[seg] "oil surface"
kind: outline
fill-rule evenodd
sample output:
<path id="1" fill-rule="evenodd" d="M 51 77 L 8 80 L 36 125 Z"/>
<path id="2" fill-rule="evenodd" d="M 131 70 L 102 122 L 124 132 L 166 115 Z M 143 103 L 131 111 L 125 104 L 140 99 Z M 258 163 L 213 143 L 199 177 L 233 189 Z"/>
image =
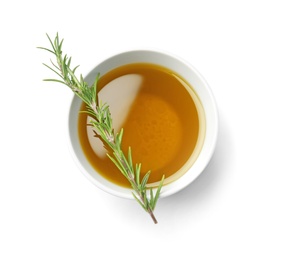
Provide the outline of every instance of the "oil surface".
<path id="1" fill-rule="evenodd" d="M 199 118 L 197 109 L 192 97 L 189 92 L 184 86 L 181 79 L 171 71 L 161 67 L 150 64 L 130 64 L 115 69 L 101 77 L 98 83 L 99 98 L 110 105 L 111 114 L 114 121 L 115 132 L 119 132 L 120 128 L 124 128 L 123 143 L 123 151 L 127 152 L 129 145 L 132 149 L 133 163 L 142 163 L 142 177 L 148 170 L 152 170 L 148 183 L 160 181 L 163 174 L 167 177 L 177 172 L 186 162 L 190 157 L 196 145 L 199 133 Z M 84 114 L 79 114 L 78 127 L 79 136 L 83 151 L 91 164 L 101 175 L 112 182 L 125 187 L 131 187 L 128 182 L 106 155 L 106 153 L 100 140 L 94 136 L 92 127 L 88 126 L 89 118 Z M 84 103 L 80 109 L 84 111 Z"/>

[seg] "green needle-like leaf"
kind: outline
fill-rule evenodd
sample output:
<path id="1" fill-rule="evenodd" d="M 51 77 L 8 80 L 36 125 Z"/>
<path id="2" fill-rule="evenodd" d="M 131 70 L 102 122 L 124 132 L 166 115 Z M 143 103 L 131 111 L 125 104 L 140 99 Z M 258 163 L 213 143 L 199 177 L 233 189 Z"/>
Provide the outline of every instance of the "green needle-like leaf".
<path id="1" fill-rule="evenodd" d="M 128 149 L 128 162 L 131 167 L 132 172 L 134 172 L 133 164 L 132 157 L 132 151 L 130 146 Z"/>
<path id="2" fill-rule="evenodd" d="M 145 189 L 148 179 L 150 175 L 151 171 L 148 171 L 143 178 L 141 184 L 141 188 L 144 189 Z"/>

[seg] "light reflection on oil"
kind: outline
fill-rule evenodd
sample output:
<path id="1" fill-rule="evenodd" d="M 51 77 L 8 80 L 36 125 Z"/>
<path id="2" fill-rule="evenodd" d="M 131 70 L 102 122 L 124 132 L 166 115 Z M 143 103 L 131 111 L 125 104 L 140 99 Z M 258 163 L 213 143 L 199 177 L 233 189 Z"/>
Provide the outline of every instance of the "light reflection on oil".
<path id="1" fill-rule="evenodd" d="M 142 76 L 134 74 L 129 74 L 117 78 L 108 83 L 105 87 L 98 92 L 98 97 L 101 102 L 108 104 L 112 117 L 113 126 L 115 133 L 119 132 L 128 116 L 131 107 L 140 89 L 142 82 Z M 104 149 L 102 141 L 98 138 L 94 138 L 93 128 L 91 126 L 87 128 L 87 133 L 88 139 L 92 148 L 96 155 L 102 158 L 106 157 L 106 150 Z M 87 124 L 90 122 L 91 118 L 89 116 L 87 119 Z M 124 102 L 121 101 L 124 100 Z"/>

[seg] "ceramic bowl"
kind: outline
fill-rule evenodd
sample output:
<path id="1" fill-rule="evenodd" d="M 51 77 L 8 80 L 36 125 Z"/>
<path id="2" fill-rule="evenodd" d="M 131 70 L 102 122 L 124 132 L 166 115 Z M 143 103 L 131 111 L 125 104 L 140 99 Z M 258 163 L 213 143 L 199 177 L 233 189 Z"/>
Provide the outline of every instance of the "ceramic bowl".
<path id="1" fill-rule="evenodd" d="M 109 58 L 93 68 L 85 79 L 90 85 L 93 84 L 95 77 L 99 72 L 102 75 L 120 66 L 132 63 L 150 63 L 159 65 L 169 69 L 177 74 L 193 87 L 202 105 L 205 119 L 205 130 L 199 153 L 192 165 L 188 167 L 183 175 L 172 182 L 163 186 L 160 197 L 165 197 L 173 194 L 183 189 L 195 180 L 203 171 L 209 162 L 213 154 L 216 143 L 218 131 L 218 117 L 216 105 L 213 95 L 207 83 L 197 70 L 189 63 L 180 58 L 168 53 L 149 50 L 138 50 L 121 53 Z M 81 100 L 76 96 L 74 96 L 71 103 L 69 114 L 68 127 L 70 144 L 73 156 L 78 166 L 86 177 L 99 188 L 111 194 L 124 198 L 132 198 L 131 189 L 121 187 L 112 183 L 101 176 L 90 164 L 83 153 L 79 140 L 77 129 L 78 114 L 81 104 Z"/>

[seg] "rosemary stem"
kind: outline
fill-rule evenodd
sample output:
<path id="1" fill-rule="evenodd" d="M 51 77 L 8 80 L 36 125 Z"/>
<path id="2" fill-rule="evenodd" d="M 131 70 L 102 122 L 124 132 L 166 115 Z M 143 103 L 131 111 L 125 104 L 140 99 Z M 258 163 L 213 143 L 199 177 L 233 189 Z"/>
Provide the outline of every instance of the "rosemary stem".
<path id="1" fill-rule="evenodd" d="M 94 119 L 89 123 L 94 127 L 97 137 L 101 137 L 105 145 L 110 147 L 114 155 L 107 153 L 107 155 L 116 166 L 127 179 L 131 185 L 134 191 L 132 194 L 139 203 L 151 217 L 155 224 L 157 224 L 157 220 L 155 217 L 153 212 L 163 184 L 164 178 L 164 174 L 157 190 L 155 197 L 152 188 L 150 188 L 150 198 L 147 198 L 147 185 L 146 187 L 150 172 L 147 172 L 141 182 L 140 175 L 141 164 L 135 164 L 135 171 L 130 148 L 127 157 L 123 152 L 121 146 L 122 142 L 123 128 L 120 133 L 114 133 L 111 115 L 107 104 L 103 104 L 98 100 L 97 93 L 97 82 L 99 75 L 97 76 L 93 85 L 91 87 L 83 78 L 80 74 L 80 78 L 76 77 L 75 72 L 78 66 L 72 69 L 70 66 L 71 60 L 67 55 L 62 55 L 62 46 L 63 40 L 60 40 L 58 34 L 57 34 L 53 42 L 47 34 L 47 36 L 52 47 L 52 51 L 46 48 L 38 47 L 53 53 L 56 57 L 57 66 L 52 60 L 52 67 L 45 64 L 43 64 L 57 74 L 60 78 L 60 80 L 54 79 L 45 79 L 48 81 L 54 81 L 62 83 L 69 87 L 87 106 L 87 113 Z"/>
<path id="2" fill-rule="evenodd" d="M 148 212 L 150 215 L 154 223 L 155 224 L 159 223 L 158 222 L 152 210 L 150 210 L 152 209 L 148 210 Z"/>

